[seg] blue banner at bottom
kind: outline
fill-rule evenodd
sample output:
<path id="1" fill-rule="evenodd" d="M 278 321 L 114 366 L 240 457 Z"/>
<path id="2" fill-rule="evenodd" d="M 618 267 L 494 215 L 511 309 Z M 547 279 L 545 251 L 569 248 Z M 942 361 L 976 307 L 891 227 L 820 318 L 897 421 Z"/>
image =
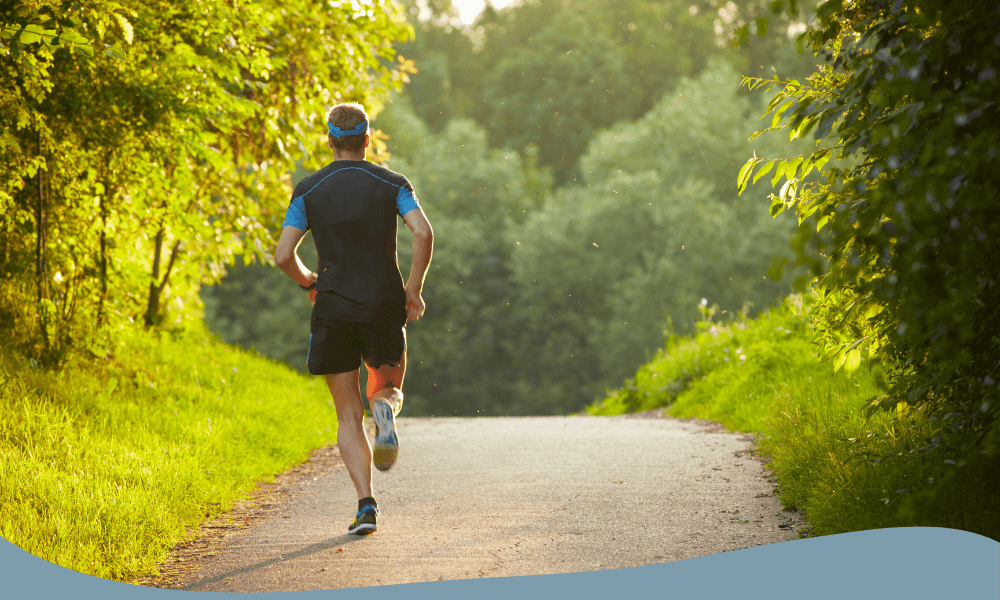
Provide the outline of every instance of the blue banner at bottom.
<path id="1" fill-rule="evenodd" d="M 950 529 L 926 528 L 900 528 L 858 532 L 792 541 L 656 565 L 584 573 L 417 583 L 374 588 L 264 593 L 264 598 L 287 598 L 296 600 L 369 598 L 378 589 L 406 600 L 453 598 L 513 599 L 531 597 L 615 598 L 629 593 L 658 598 L 779 599 L 904 598 L 911 600 L 950 598 L 993 600 L 1000 598 L 1000 543 L 978 535 Z M 73 572 L 31 555 L 0 538 L 0 589 L 4 598 L 141 599 L 201 598 L 238 595 L 229 593 L 178 591 L 143 587 L 114 582 Z"/>

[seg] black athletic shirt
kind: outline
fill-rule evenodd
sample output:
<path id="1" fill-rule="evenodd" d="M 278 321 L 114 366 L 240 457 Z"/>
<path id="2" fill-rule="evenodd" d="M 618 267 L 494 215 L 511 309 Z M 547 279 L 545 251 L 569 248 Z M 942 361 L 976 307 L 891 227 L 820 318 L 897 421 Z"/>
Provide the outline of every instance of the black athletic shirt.
<path id="1" fill-rule="evenodd" d="M 365 161 L 337 160 L 302 180 L 295 188 L 282 226 L 292 226 L 304 231 L 312 230 L 319 258 L 316 305 L 313 312 L 314 316 L 341 321 L 368 322 L 392 319 L 406 319 L 406 297 L 396 253 L 397 217 L 419 208 L 412 186 L 403 175 Z"/>

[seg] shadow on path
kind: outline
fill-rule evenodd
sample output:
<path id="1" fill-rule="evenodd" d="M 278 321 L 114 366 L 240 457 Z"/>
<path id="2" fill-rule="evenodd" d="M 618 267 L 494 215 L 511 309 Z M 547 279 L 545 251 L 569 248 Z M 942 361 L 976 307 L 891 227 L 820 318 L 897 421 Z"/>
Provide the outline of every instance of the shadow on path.
<path id="1" fill-rule="evenodd" d="M 206 579 L 201 579 L 179 589 L 197 592 L 200 587 L 216 583 L 235 576 L 250 573 L 259 569 L 268 567 L 278 563 L 299 558 L 364 540 L 365 537 L 346 534 L 325 540 L 286 554 L 282 554 L 274 558 L 228 571 Z"/>

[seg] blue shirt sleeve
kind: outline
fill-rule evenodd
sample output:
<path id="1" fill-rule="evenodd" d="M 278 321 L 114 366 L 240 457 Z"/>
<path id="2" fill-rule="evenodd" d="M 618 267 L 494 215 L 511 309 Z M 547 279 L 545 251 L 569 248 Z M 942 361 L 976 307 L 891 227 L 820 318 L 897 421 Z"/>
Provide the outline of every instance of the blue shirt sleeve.
<path id="1" fill-rule="evenodd" d="M 287 213 L 281 227 L 290 226 L 305 231 L 309 229 L 304 206 L 304 200 L 302 196 L 293 199 L 286 212 Z"/>
<path id="2" fill-rule="evenodd" d="M 413 191 L 404 187 L 400 187 L 397 196 L 396 202 L 397 206 L 397 210 L 400 216 L 404 216 L 409 212 L 420 207 L 414 194 Z"/>

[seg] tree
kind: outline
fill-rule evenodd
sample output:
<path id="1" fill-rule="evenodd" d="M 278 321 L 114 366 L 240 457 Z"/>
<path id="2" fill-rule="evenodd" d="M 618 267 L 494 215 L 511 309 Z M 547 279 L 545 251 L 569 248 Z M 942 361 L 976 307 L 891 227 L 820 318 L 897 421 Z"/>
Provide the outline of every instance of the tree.
<path id="1" fill-rule="evenodd" d="M 611 382 L 619 382 L 663 343 L 672 323 L 676 333 L 692 332 L 700 299 L 707 298 L 734 317 L 749 306 L 759 311 L 790 290 L 790 285 L 766 276 L 773 259 L 787 259 L 794 223 L 787 220 L 775 221 L 751 203 L 737 201 L 731 182 L 752 127 L 749 100 L 738 95 L 736 72 L 724 61 L 714 61 L 699 77 L 684 80 L 639 121 L 596 135 L 580 162 L 581 183 L 559 189 L 517 234 L 518 246 L 514 256 L 519 310 L 527 314 L 518 345 L 527 395 L 535 387 L 539 397 L 554 399 L 558 411 L 575 411 L 599 396 Z"/>
<path id="2" fill-rule="evenodd" d="M 0 241 L 0 273 L 9 280 L 3 311 L 16 323 L 38 322 L 33 338 L 46 355 L 55 358 L 71 344 L 83 344 L 103 356 L 102 326 L 138 319 L 153 327 L 165 320 L 167 307 L 197 306 L 196 286 L 217 278 L 235 257 L 263 256 L 287 199 L 287 175 L 295 166 L 292 148 L 309 163 L 325 142 L 322 125 L 326 104 L 340 99 L 365 101 L 375 112 L 388 89 L 400 86 L 411 66 L 393 62 L 392 42 L 410 34 L 396 6 L 388 0 L 332 6 L 317 20 L 310 3 L 254 4 L 211 2 L 194 5 L 151 1 L 130 9 L 112 1 L 82 5 L 38 0 L 6 9 L 0 16 L 5 37 L 13 31 L 19 43 L 3 47 L 2 78 L 7 83 L 0 92 L 0 147 L 4 149 L 0 172 L 5 189 L 0 227 L 8 233 Z M 110 54 L 81 59 L 68 43 L 55 46 L 24 36 L 30 24 L 65 36 L 83 35 L 94 48 L 108 47 Z"/>
<path id="3" fill-rule="evenodd" d="M 570 172 L 592 133 L 619 120 L 635 120 L 682 77 L 699 72 L 710 55 L 725 51 L 715 43 L 710 15 L 691 13 L 687 4 L 588 0 L 570 3 L 553 0 L 533 0 L 496 10 L 488 6 L 472 26 L 463 28 L 455 19 L 450 2 L 408 3 L 419 34 L 400 51 L 415 60 L 420 70 L 407 90 L 415 112 L 436 132 L 451 118 L 472 118 L 489 133 L 491 148 L 511 147 L 523 151 L 529 143 L 539 148 L 541 165 L 551 167 L 560 183 L 572 179 Z"/>
<path id="4" fill-rule="evenodd" d="M 996 216 L 1000 144 L 997 67 L 1000 63 L 999 15 L 993 3 L 957 3 L 940 0 L 896 0 L 847 3 L 831 1 L 819 7 L 816 22 L 803 38 L 828 63 L 807 81 L 747 80 L 749 87 L 779 90 L 767 110 L 775 113 L 771 129 L 786 129 L 792 139 L 813 133 L 823 147 L 805 155 L 773 161 L 752 157 L 739 173 L 739 185 L 745 186 L 756 168 L 775 169 L 774 180 L 787 180 L 772 202 L 772 212 L 792 209 L 815 226 L 814 240 L 829 258 L 829 268 L 815 283 L 823 295 L 817 326 L 836 363 L 851 372 L 866 359 L 883 361 L 889 370 L 891 387 L 872 403 L 876 407 L 920 410 L 940 424 L 940 434 L 913 451 L 917 455 L 949 449 L 967 457 L 980 450 L 993 454 L 999 447 L 996 369 L 1000 365 L 998 244 L 1000 229 Z M 803 184 L 802 175 L 823 167 L 831 156 L 853 161 L 850 165 L 825 168 L 826 179 Z"/>
<path id="5" fill-rule="evenodd" d="M 631 117 L 634 112 L 635 97 L 628 93 L 629 83 L 626 75 L 624 58 L 615 45 L 578 13 L 567 11 L 558 14 L 553 22 L 532 38 L 525 46 L 513 50 L 497 63 L 484 83 L 484 97 L 489 99 L 484 117 L 496 145 L 523 148 L 530 143 L 540 144 L 542 164 L 552 167 L 557 180 L 566 181 L 579 153 L 595 131 Z"/>
<path id="6" fill-rule="evenodd" d="M 416 59 L 419 63 L 419 72 L 413 76 L 404 93 L 412 100 L 412 107 L 417 116 L 434 132 L 440 132 L 448 121 L 456 117 L 467 117 L 471 106 L 476 102 L 482 75 L 469 61 L 473 53 L 473 42 L 461 23 L 458 11 L 450 0 L 432 0 L 428 2 L 417 2 L 413 0 L 404 0 L 403 4 L 416 31 L 415 36 L 399 47 L 400 55 Z"/>

